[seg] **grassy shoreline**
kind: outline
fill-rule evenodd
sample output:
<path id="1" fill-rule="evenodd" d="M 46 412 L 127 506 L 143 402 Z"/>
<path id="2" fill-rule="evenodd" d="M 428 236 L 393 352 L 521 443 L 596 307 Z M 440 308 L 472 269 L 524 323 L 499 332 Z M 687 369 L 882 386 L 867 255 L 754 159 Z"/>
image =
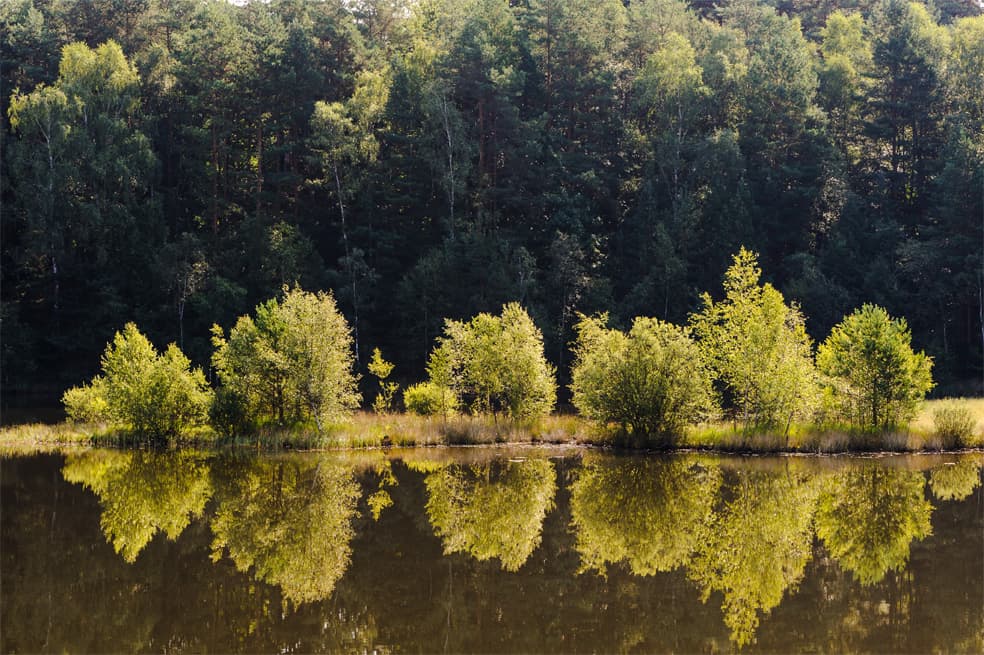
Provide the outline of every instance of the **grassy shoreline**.
<path id="1" fill-rule="evenodd" d="M 248 437 L 224 440 L 208 427 L 183 435 L 177 446 L 224 449 L 251 448 L 264 451 L 299 450 L 334 450 L 401 447 L 519 444 L 564 444 L 600 447 L 626 448 L 626 441 L 614 428 L 599 426 L 579 416 L 553 415 L 531 421 L 513 421 L 487 416 L 423 417 L 407 414 L 378 414 L 358 412 L 345 422 L 329 426 L 321 435 L 311 426 L 281 427 L 267 425 Z M 950 400 L 926 401 L 908 429 L 877 433 L 860 431 L 844 425 L 792 425 L 787 435 L 770 432 L 748 432 L 729 423 L 719 422 L 689 428 L 670 450 L 689 450 L 730 453 L 763 454 L 795 453 L 820 454 L 890 452 L 905 453 L 984 450 L 984 399 L 963 399 L 958 402 L 969 410 L 975 422 L 972 434 L 955 447 L 935 432 L 934 412 Z M 106 425 L 34 423 L 0 428 L 0 452 L 43 452 L 69 447 L 132 447 L 140 445 L 133 437 Z M 633 450 L 657 450 L 642 444 Z"/>

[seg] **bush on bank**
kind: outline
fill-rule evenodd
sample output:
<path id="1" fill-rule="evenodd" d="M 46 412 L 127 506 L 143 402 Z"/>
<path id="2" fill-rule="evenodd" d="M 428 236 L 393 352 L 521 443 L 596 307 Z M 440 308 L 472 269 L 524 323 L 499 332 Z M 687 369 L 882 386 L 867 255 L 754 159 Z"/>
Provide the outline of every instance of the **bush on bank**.
<path id="1" fill-rule="evenodd" d="M 635 443 L 669 446 L 674 444 L 686 426 L 707 419 L 716 409 L 709 375 L 702 362 L 698 348 L 691 338 L 689 330 L 652 318 L 636 318 L 628 334 L 607 327 L 607 314 L 599 317 L 583 317 L 578 325 L 571 388 L 574 404 L 582 415 L 598 421 L 618 423 L 624 433 L 631 433 Z"/>
<path id="2" fill-rule="evenodd" d="M 121 332 L 117 332 L 101 358 L 102 373 L 87 384 L 68 390 L 62 398 L 68 417 L 77 422 L 109 421 L 125 427 L 155 443 L 166 443 L 186 430 L 206 423 L 213 395 L 200 369 L 191 369 L 189 361 L 174 343 L 160 354 L 133 323 L 128 323 Z"/>

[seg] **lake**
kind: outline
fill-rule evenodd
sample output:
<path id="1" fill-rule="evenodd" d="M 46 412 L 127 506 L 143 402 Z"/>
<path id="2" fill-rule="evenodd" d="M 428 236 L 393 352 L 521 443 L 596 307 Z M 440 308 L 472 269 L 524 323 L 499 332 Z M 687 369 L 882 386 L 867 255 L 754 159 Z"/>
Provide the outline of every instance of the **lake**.
<path id="1" fill-rule="evenodd" d="M 665 456 L 617 455 L 571 447 L 455 448 L 272 455 L 94 450 L 1 459 L 2 559 L 0 563 L 0 642 L 3 652 L 591 652 L 984 652 L 984 507 L 980 454 L 866 457 L 725 457 L 689 454 Z"/>

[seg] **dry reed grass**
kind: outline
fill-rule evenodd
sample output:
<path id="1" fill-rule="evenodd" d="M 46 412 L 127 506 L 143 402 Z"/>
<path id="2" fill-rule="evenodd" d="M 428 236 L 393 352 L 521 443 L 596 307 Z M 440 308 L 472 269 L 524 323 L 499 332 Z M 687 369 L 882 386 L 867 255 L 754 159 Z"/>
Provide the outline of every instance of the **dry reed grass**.
<path id="1" fill-rule="evenodd" d="M 447 417 L 424 417 L 403 413 L 383 414 L 357 412 L 346 420 L 330 426 L 321 434 L 311 425 L 284 427 L 268 425 L 249 435 L 220 440 L 212 430 L 204 428 L 182 436 L 179 445 L 205 447 L 253 447 L 264 450 L 373 448 L 380 447 L 413 447 L 447 445 L 485 445 L 511 443 L 586 444 L 606 446 L 622 445 L 628 442 L 615 426 L 598 425 L 574 414 L 557 414 L 533 420 L 521 421 L 489 416 L 458 415 Z M 703 424 L 689 429 L 676 443 L 675 447 L 738 453 L 832 453 L 881 451 L 904 452 L 934 451 L 984 446 L 984 399 L 927 400 L 908 430 L 875 433 L 857 430 L 848 425 L 793 425 L 787 435 L 771 432 L 751 432 L 725 422 Z M 104 425 L 46 424 L 34 423 L 0 429 L 0 451 L 36 452 L 70 446 L 131 446 L 132 436 Z M 972 416 L 974 431 L 969 437 L 955 442 L 953 438 L 939 432 L 939 409 L 957 407 Z"/>

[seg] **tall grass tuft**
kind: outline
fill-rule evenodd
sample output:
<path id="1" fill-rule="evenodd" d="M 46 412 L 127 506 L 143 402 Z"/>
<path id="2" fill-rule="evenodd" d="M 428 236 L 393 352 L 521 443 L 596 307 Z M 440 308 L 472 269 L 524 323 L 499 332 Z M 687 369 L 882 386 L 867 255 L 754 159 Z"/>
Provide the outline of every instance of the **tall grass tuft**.
<path id="1" fill-rule="evenodd" d="M 974 441 L 974 430 L 976 421 L 969 407 L 957 401 L 947 401 L 934 409 L 933 416 L 935 435 L 939 442 L 940 449 L 953 449 L 969 447 Z"/>

